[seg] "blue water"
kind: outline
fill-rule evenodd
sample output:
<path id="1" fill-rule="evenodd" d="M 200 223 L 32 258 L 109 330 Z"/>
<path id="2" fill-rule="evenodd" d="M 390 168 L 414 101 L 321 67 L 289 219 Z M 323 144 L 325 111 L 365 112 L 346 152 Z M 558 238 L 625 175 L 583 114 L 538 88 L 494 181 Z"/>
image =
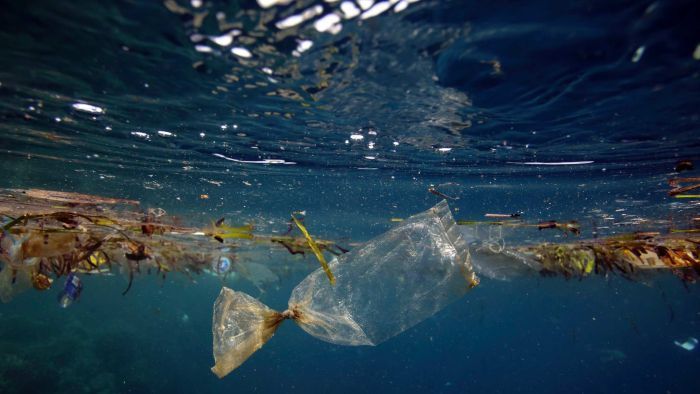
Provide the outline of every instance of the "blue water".
<path id="1" fill-rule="evenodd" d="M 306 225 L 324 238 L 363 242 L 389 229 L 394 219 L 420 212 L 440 201 L 427 190 L 432 186 L 456 198 L 449 203 L 457 219 L 482 219 L 485 213 L 522 212 L 526 220 L 579 220 L 584 238 L 638 231 L 666 231 L 698 215 L 698 199 L 669 199 L 667 179 L 676 176 L 698 177 L 698 171 L 673 172 L 677 160 L 700 161 L 700 55 L 699 2 L 687 1 L 472 2 L 424 0 L 365 19 L 351 17 L 322 32 L 313 25 L 325 14 L 345 15 L 339 3 L 302 0 L 262 9 L 256 1 L 44 1 L 3 3 L 0 22 L 0 187 L 53 189 L 141 200 L 143 206 L 156 206 L 199 226 L 223 216 L 233 223 L 255 222 L 263 230 L 285 230 L 290 211 L 307 210 Z M 38 392 L 307 392 L 696 393 L 700 350 L 685 351 L 672 342 L 700 336 L 700 293 L 695 283 L 685 286 L 673 275 L 660 275 L 643 284 L 617 277 L 574 280 L 532 277 L 505 282 L 483 279 L 481 285 L 425 322 L 377 347 L 343 347 L 321 342 L 287 321 L 264 348 L 222 381 L 211 373 L 211 310 L 222 283 L 215 277 L 139 277 L 125 297 L 125 277 L 85 277 L 81 301 L 64 310 L 57 306 L 58 286 L 44 293 L 29 291 L 0 306 L 0 393 Z M 316 266 L 315 260 L 277 254 L 296 268 L 262 290 L 244 281 L 232 280 L 226 285 L 254 294 L 273 308 L 284 309 L 291 289 Z M 561 233 L 526 231 L 517 235 L 519 242 L 565 241 Z M 318 14 L 296 27 L 284 28 L 279 22 L 306 9 Z"/>

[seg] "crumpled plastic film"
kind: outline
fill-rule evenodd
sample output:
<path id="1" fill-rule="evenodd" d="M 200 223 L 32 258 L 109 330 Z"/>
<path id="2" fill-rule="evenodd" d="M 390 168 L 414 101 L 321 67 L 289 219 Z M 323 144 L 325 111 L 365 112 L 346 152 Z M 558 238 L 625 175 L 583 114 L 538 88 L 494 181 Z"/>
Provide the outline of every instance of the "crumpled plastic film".
<path id="1" fill-rule="evenodd" d="M 312 272 L 292 291 L 287 310 L 283 313 L 275 312 L 247 295 L 227 289 L 223 289 L 215 304 L 213 328 L 216 365 L 212 370 L 220 377 L 233 370 L 270 338 L 283 319 L 293 319 L 307 332 L 321 340 L 340 345 L 376 345 L 402 332 L 424 320 L 459 298 L 479 283 L 472 269 L 468 247 L 445 201 L 426 211 L 413 216 L 394 228 L 352 251 L 333 260 L 329 265 L 336 278 L 336 284 L 331 286 L 322 268 Z"/>
<path id="2" fill-rule="evenodd" d="M 215 366 L 211 369 L 219 378 L 224 376 L 240 365 L 266 342 L 271 338 L 280 322 L 284 319 L 281 314 L 269 308 L 254 298 L 244 293 L 234 291 L 228 288 L 223 287 L 214 305 L 213 320 L 213 335 L 214 339 L 213 346 L 215 361 Z"/>
<path id="3" fill-rule="evenodd" d="M 515 229 L 497 225 L 486 224 L 484 225 L 469 225 L 459 226 L 463 237 L 467 241 L 471 255 L 473 270 L 481 277 L 504 281 L 532 274 L 540 269 L 539 264 L 533 260 L 525 257 L 513 250 L 510 243 L 519 237 Z"/>
<path id="4" fill-rule="evenodd" d="M 522 255 L 511 250 L 504 250 L 500 252 L 495 252 L 485 248 L 472 248 L 472 258 L 474 270 L 479 276 L 502 281 L 509 281 L 515 278 L 531 275 L 541 270 L 541 265 L 532 259 L 527 258 Z"/>
<path id="5" fill-rule="evenodd" d="M 462 296 L 469 288 L 472 271 L 467 246 L 449 210 L 447 203 L 443 201 L 431 209 L 408 219 L 399 226 L 370 241 L 363 246 L 331 262 L 331 269 L 337 279 L 336 286 L 329 286 L 322 283 L 326 279 L 321 271 L 312 272 L 293 290 L 289 303 L 290 310 L 300 310 L 312 316 L 313 324 L 300 324 L 303 329 L 315 337 L 333 343 L 344 345 L 376 345 L 396 335 L 431 316 L 452 301 Z"/>

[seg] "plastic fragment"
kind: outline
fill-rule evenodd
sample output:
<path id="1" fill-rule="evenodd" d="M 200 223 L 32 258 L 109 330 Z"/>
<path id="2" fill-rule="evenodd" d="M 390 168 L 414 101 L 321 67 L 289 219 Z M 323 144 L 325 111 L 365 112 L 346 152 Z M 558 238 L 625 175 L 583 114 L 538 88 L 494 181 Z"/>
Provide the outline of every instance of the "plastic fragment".
<path id="1" fill-rule="evenodd" d="M 82 283 L 79 277 L 72 273 L 67 276 L 63 290 L 58 297 L 59 304 L 62 308 L 66 308 L 69 306 L 79 298 L 82 291 L 83 287 Z"/>
<path id="2" fill-rule="evenodd" d="M 692 337 L 689 337 L 685 342 L 681 343 L 677 341 L 674 341 L 674 344 L 684 349 L 684 350 L 691 351 L 695 349 L 700 342 L 696 338 Z"/>

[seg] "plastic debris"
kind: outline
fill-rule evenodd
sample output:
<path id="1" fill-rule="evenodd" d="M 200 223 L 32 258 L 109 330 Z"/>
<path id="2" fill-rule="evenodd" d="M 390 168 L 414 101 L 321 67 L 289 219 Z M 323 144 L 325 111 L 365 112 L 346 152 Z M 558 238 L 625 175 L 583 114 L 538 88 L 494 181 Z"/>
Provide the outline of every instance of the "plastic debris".
<path id="1" fill-rule="evenodd" d="M 436 188 L 434 187 L 430 187 L 429 189 L 428 187 L 428 192 L 437 196 L 442 199 L 455 200 L 458 198 L 454 197 L 445 194 L 440 191 Z"/>
<path id="2" fill-rule="evenodd" d="M 305 331 L 321 340 L 340 345 L 377 345 L 415 325 L 439 311 L 478 284 L 478 280 L 472 269 L 468 248 L 449 210 L 447 203 L 443 201 L 427 211 L 409 218 L 396 227 L 348 253 L 333 259 L 329 266 L 335 274 L 337 283 L 333 286 L 326 280 L 324 270 L 320 268 L 310 274 L 293 289 L 287 308 L 284 312 L 274 311 L 246 294 L 224 287 L 214 304 L 213 327 L 213 351 L 216 365 L 211 370 L 219 377 L 223 377 L 235 369 L 270 339 L 283 320 L 292 319 Z"/>
<path id="3" fill-rule="evenodd" d="M 33 273 L 31 277 L 32 285 L 36 290 L 46 290 L 50 288 L 53 282 L 53 279 L 42 273 L 37 272 Z"/>
<path id="4" fill-rule="evenodd" d="M 692 337 L 689 337 L 685 342 L 681 343 L 677 341 L 674 341 L 674 344 L 688 351 L 691 351 L 695 349 L 700 342 L 696 338 Z"/>
<path id="5" fill-rule="evenodd" d="M 232 268 L 232 263 L 230 258 L 226 256 L 220 256 L 215 260 L 213 261 L 212 266 L 212 271 L 220 275 L 225 275 L 229 273 Z"/>
<path id="6" fill-rule="evenodd" d="M 238 272 L 241 276 L 243 278 L 247 280 L 251 283 L 262 293 L 267 285 L 276 283 L 279 281 L 279 277 L 271 270 L 263 264 L 252 262 L 244 262 L 238 264 Z"/>
<path id="7" fill-rule="evenodd" d="M 59 305 L 63 308 L 67 308 L 69 306 L 79 298 L 82 291 L 83 287 L 82 283 L 79 277 L 72 273 L 67 276 L 64 287 L 58 298 Z"/>

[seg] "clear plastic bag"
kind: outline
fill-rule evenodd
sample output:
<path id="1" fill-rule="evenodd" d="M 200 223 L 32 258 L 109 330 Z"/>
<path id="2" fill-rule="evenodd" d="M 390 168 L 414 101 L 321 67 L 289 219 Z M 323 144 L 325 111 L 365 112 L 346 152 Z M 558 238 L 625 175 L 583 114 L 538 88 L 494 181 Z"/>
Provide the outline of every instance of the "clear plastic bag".
<path id="1" fill-rule="evenodd" d="M 341 345 L 376 345 L 402 332 L 424 320 L 459 298 L 479 283 L 472 269 L 467 245 L 452 216 L 447 203 L 443 201 L 427 211 L 411 217 L 395 228 L 368 242 L 363 246 L 333 260 L 329 265 L 337 280 L 333 286 L 322 269 L 316 269 L 293 289 L 286 312 L 276 312 L 246 294 L 224 288 L 215 302 L 213 324 L 215 366 L 211 369 L 218 377 L 223 377 L 241 364 L 270 338 L 283 320 L 292 318 L 307 332 L 322 340 Z"/>

